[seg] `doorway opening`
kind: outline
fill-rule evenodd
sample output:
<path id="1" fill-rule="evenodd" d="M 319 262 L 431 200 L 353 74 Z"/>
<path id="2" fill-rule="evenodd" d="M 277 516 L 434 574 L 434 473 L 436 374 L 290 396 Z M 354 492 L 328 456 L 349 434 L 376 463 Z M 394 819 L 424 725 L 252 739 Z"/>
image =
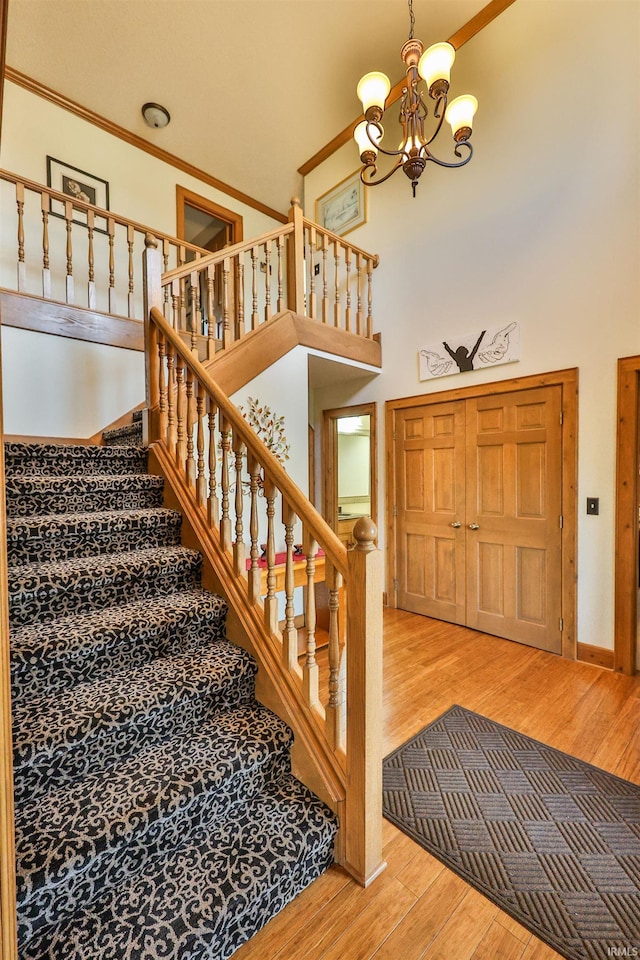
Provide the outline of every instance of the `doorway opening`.
<path id="1" fill-rule="evenodd" d="M 218 252 L 243 240 L 243 217 L 235 212 L 178 185 L 176 189 L 177 203 L 177 237 L 212 253 Z M 221 335 L 223 304 L 222 263 L 215 268 L 212 298 L 210 297 L 204 273 L 200 274 L 200 288 L 194 305 L 191 301 L 191 288 L 186 289 L 186 300 L 187 318 L 189 325 L 195 320 L 197 332 L 206 337 L 210 320 L 215 324 L 215 336 L 219 339 Z M 233 280 L 230 293 L 229 314 L 233 316 L 233 303 L 236 293 L 237 278 Z M 193 251 L 188 249 L 185 253 L 185 262 L 191 262 L 198 255 Z"/>
<path id="2" fill-rule="evenodd" d="M 353 527 L 359 517 L 369 516 L 377 525 L 377 449 L 376 406 L 374 402 L 327 410 L 323 412 L 322 462 L 323 478 L 323 503 L 324 517 L 348 548 L 354 545 L 352 534 Z"/>

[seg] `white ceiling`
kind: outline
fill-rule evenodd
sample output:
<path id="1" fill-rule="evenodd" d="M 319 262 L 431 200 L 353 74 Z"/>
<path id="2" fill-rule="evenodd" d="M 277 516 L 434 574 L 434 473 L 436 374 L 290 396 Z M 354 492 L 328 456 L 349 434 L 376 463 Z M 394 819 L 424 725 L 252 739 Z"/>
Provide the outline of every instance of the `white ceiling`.
<path id="1" fill-rule="evenodd" d="M 404 69 L 398 52 L 408 35 L 409 15 L 405 0 L 9 0 L 7 55 L 8 65 L 282 212 L 288 208 L 290 198 L 301 191 L 297 169 L 353 120 L 360 111 L 355 89 L 359 77 L 370 69 L 382 69 L 396 83 Z M 485 5 L 485 0 L 414 0 L 415 33 L 426 45 L 449 37 Z M 160 131 L 146 127 L 139 111 L 145 101 L 159 102 L 171 112 L 171 125 Z"/>

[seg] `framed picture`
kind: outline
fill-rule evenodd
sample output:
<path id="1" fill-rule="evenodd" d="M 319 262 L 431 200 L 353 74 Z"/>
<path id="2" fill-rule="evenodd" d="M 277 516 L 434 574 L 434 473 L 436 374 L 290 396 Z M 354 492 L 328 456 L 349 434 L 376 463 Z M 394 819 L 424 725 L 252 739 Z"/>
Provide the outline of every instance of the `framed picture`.
<path id="1" fill-rule="evenodd" d="M 105 210 L 109 210 L 109 182 L 47 155 L 47 185 L 51 188 L 66 195 L 72 200 L 92 204 Z M 51 213 L 56 216 L 64 216 L 64 210 L 62 201 L 51 200 Z M 75 209 L 73 223 L 87 224 L 86 214 L 82 211 Z"/>
<path id="2" fill-rule="evenodd" d="M 367 222 L 367 209 L 365 188 L 360 178 L 360 171 L 358 170 L 316 200 L 316 222 L 326 229 L 338 235 L 344 235 L 361 225 Z"/>

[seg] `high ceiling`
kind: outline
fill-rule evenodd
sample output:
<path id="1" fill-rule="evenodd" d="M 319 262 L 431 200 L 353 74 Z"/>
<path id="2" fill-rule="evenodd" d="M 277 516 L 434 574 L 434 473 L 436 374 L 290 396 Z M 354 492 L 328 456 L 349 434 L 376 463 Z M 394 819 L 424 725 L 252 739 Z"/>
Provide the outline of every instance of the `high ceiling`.
<path id="1" fill-rule="evenodd" d="M 404 0 L 10 0 L 6 64 L 282 212 L 301 188 L 297 169 L 353 120 L 360 111 L 354 88 L 361 75 L 371 69 L 384 70 L 395 83 L 404 71 L 399 52 L 409 29 L 408 7 Z M 486 0 L 414 0 L 415 32 L 426 45 L 449 37 L 485 5 Z M 160 131 L 145 126 L 140 110 L 146 100 L 163 104 L 171 114 L 171 124 Z"/>

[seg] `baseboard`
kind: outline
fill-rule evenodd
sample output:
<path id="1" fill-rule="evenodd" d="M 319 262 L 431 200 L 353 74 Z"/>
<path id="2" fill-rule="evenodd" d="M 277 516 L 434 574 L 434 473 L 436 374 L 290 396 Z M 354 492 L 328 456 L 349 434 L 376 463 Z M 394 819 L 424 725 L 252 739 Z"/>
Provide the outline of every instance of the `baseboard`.
<path id="1" fill-rule="evenodd" d="M 76 445 L 92 445 L 92 438 L 80 438 L 22 435 L 4 434 L 4 442 L 30 443 L 39 444 Z"/>
<path id="2" fill-rule="evenodd" d="M 606 669 L 613 669 L 614 659 L 614 650 L 603 648 L 578 642 L 577 647 L 577 657 L 578 661 L 590 663 Z"/>

